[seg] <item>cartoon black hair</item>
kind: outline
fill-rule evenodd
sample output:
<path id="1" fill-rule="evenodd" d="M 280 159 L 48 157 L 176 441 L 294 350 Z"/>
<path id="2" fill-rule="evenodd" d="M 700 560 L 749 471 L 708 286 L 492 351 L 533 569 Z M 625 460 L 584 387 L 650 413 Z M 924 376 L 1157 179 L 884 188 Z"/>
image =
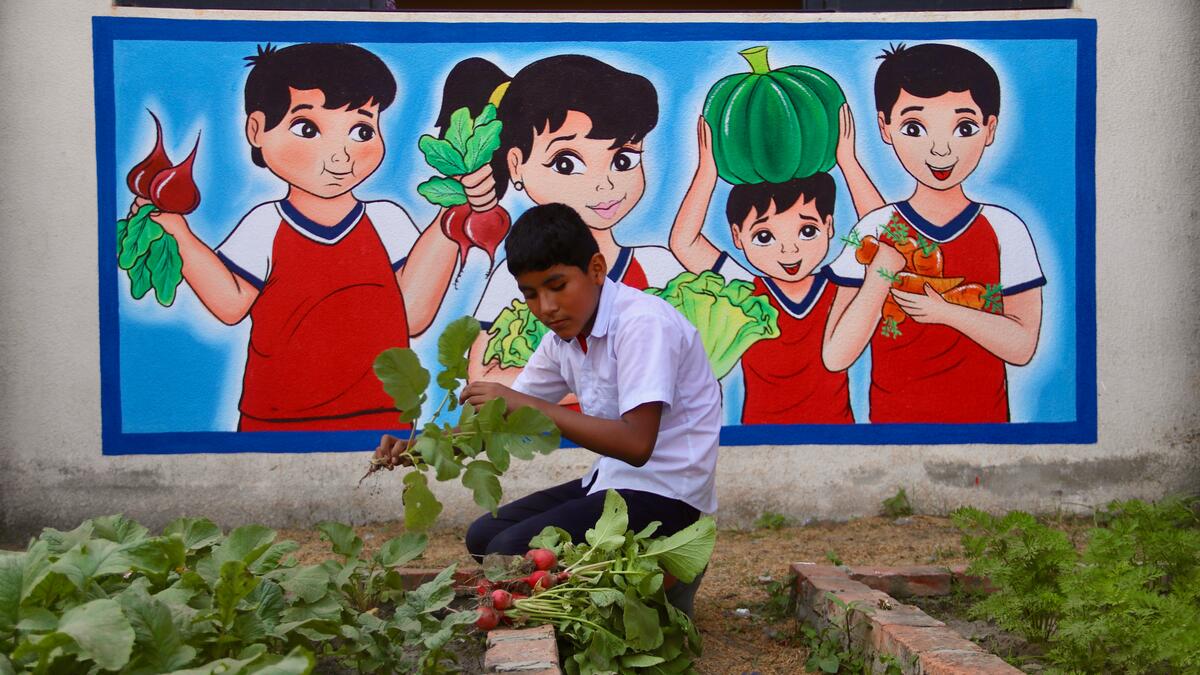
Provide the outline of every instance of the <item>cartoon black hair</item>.
<path id="1" fill-rule="evenodd" d="M 726 206 L 726 215 L 729 223 L 740 228 L 751 211 L 761 216 L 774 204 L 775 214 L 791 209 L 803 196 L 805 202 L 816 201 L 816 210 L 822 219 L 832 216 L 834 211 L 836 188 L 833 178 L 827 173 L 817 173 L 806 178 L 794 179 L 781 183 L 738 184 L 733 187 L 730 191 Z"/>
<path id="2" fill-rule="evenodd" d="M 978 105 L 985 122 L 990 116 L 998 116 L 1000 108 L 1000 84 L 995 71 L 982 57 L 966 49 L 952 45 L 932 43 L 906 47 L 903 43 L 879 56 L 882 62 L 876 74 L 874 87 L 877 111 L 883 113 L 885 123 L 890 123 L 891 113 L 902 89 L 915 97 L 932 98 L 951 92 L 969 92 Z"/>

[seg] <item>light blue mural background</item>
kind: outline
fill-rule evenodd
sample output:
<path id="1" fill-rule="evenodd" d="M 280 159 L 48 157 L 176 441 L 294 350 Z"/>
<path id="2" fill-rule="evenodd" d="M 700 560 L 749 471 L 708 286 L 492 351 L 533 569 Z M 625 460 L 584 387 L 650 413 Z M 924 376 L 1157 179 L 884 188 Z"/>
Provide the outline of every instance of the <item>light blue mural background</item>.
<path id="1" fill-rule="evenodd" d="M 614 230 L 623 245 L 666 244 L 669 227 L 696 164 L 695 125 L 706 90 L 721 76 L 748 70 L 737 50 L 760 43 L 768 46 L 773 67 L 802 63 L 827 71 L 842 85 L 857 120 L 859 158 L 888 201 L 906 198 L 914 185 L 876 131 L 872 84 L 884 40 L 722 41 L 486 44 L 358 42 L 388 63 L 399 84 L 397 101 L 380 119 L 388 153 L 379 171 L 355 191 L 360 199 L 390 199 L 403 205 L 423 229 L 437 212 L 414 188 L 432 173 L 415 147 L 418 135 L 431 132 L 446 73 L 459 59 L 481 55 L 511 74 L 537 58 L 564 53 L 584 53 L 650 78 L 659 93 L 660 120 L 645 145 L 646 192 L 642 202 Z M 1003 88 L 998 138 L 966 185 L 968 197 L 1011 209 L 1028 224 L 1046 277 L 1043 326 L 1037 355 L 1029 366 L 1008 369 L 1013 422 L 1076 421 L 1076 42 L 1072 40 L 942 40 L 974 50 L 996 67 Z M 215 247 L 254 205 L 284 196 L 285 184 L 251 162 L 244 136 L 243 87 L 247 71 L 243 58 L 274 38 L 267 23 L 256 42 L 117 40 L 113 46 L 115 134 L 115 222 L 132 200 L 122 176 L 153 147 L 154 131 L 147 107 L 162 119 L 169 156 L 181 160 L 201 134 L 195 177 L 203 195 L 200 207 L 189 219 L 199 237 Z M 118 279 L 121 431 L 127 433 L 233 431 L 250 321 L 231 328 L 216 321 L 184 285 L 174 307 L 163 309 L 149 299 L 132 301 L 124 274 L 111 266 Z M 473 311 L 486 279 L 486 255 L 476 249 L 430 330 L 412 343 L 424 362 L 435 363 L 436 336 L 448 321 Z M 733 251 L 723 216 L 726 185 L 715 194 L 704 231 L 718 246 Z M 866 421 L 869 355 L 851 369 L 852 400 L 858 420 Z M 726 425 L 736 425 L 741 407 L 741 383 L 737 368 L 726 380 Z M 839 191 L 834 223 L 840 236 L 856 221 L 844 184 L 835 170 Z M 532 204 L 511 190 L 503 202 L 514 218 Z"/>

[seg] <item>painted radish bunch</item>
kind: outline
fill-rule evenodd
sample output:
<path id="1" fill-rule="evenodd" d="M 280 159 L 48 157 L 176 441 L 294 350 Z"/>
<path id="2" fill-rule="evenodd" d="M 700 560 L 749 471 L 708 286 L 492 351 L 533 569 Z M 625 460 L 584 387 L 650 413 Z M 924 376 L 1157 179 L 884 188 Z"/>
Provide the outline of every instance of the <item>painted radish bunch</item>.
<path id="1" fill-rule="evenodd" d="M 156 130 L 155 145 L 148 155 L 130 170 L 125 182 L 134 195 L 150 201 L 129 218 L 119 220 L 117 238 L 118 264 L 129 275 L 131 295 L 140 300 L 153 287 L 158 303 L 164 306 L 173 304 L 178 286 L 182 281 L 182 262 L 176 240 L 149 216 L 154 212 L 189 214 L 200 204 L 200 194 L 192 176 L 199 138 L 188 156 L 178 164 L 173 164 L 164 150 L 162 126 L 156 116 L 150 111 Z"/>
<path id="2" fill-rule="evenodd" d="M 478 117 L 472 117 L 468 108 L 461 108 L 453 112 L 442 139 L 426 134 L 420 137 L 418 146 L 430 167 L 444 175 L 433 177 L 417 186 L 417 191 L 431 203 L 446 208 L 440 223 L 443 233 L 450 239 L 458 244 L 460 269 L 472 247 L 483 249 L 489 257 L 489 269 L 494 260 L 495 252 L 507 234 L 511 224 L 510 216 L 503 207 L 497 205 L 485 211 L 477 211 L 469 204 L 465 189 L 460 178 L 476 171 L 490 163 L 493 154 L 499 147 L 502 122 L 496 119 L 496 107 L 489 103 Z"/>

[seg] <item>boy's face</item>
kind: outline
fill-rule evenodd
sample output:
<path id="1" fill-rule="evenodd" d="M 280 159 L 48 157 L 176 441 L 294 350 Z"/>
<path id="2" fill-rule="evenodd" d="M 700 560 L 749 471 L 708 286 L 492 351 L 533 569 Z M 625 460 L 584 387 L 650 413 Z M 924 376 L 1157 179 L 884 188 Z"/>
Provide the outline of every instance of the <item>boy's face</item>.
<path id="1" fill-rule="evenodd" d="M 261 112 L 252 112 L 247 119 L 246 134 L 251 145 L 260 148 L 265 162 L 273 173 L 291 185 L 319 197 L 332 198 L 350 191 L 375 171 L 381 163 L 385 152 L 383 140 L 379 130 L 379 106 L 371 102 L 361 108 L 329 109 L 324 107 L 325 95 L 319 90 L 291 90 L 291 104 L 282 121 L 271 129 L 265 129 L 265 115 Z"/>
<path id="2" fill-rule="evenodd" d="M 591 229 L 604 230 L 614 227 L 637 203 L 645 191 L 645 177 L 641 163 L 642 143 L 632 143 L 613 148 L 613 139 L 587 138 L 593 124 L 586 114 L 569 110 L 561 127 L 555 130 L 546 129 L 535 133 L 529 157 L 525 159 L 519 149 L 510 148 L 507 159 L 512 180 L 521 181 L 531 200 L 537 204 L 562 203 L 573 208 Z"/>
<path id="3" fill-rule="evenodd" d="M 608 269 L 602 255 L 597 253 L 590 260 L 587 271 L 572 265 L 557 264 L 545 270 L 525 272 L 516 276 L 518 286 L 531 312 L 552 331 L 564 340 L 571 340 L 590 331 L 598 307 L 601 290 Z"/>
<path id="4" fill-rule="evenodd" d="M 731 224 L 734 245 L 744 252 L 749 263 L 767 276 L 782 281 L 798 281 L 810 275 L 826 256 L 833 231 L 832 216 L 821 218 L 816 209 L 816 200 L 806 201 L 802 194 L 795 205 L 777 214 L 774 202 L 770 203 L 765 213 L 759 215 L 754 208 L 741 224 Z"/>
<path id="5" fill-rule="evenodd" d="M 890 122 L 885 122 L 883 112 L 877 116 L 883 141 L 892 146 L 906 171 L 924 185 L 937 190 L 945 190 L 960 184 L 975 170 L 987 146 L 993 143 L 997 121 L 995 116 L 984 119 L 978 105 L 968 91 L 947 93 L 931 98 L 916 97 L 902 89 L 891 113 Z"/>

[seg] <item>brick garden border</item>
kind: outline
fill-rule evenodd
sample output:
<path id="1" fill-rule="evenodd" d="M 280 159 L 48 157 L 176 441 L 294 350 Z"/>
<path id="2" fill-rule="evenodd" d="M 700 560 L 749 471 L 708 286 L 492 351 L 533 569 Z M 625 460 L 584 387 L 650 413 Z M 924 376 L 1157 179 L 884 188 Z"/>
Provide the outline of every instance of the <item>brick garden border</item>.
<path id="1" fill-rule="evenodd" d="M 832 627 L 845 639 L 844 626 L 849 626 L 849 638 L 871 659 L 874 672 L 885 670 L 880 658 L 886 655 L 894 658 L 905 675 L 1020 675 L 1021 671 L 1011 666 L 999 657 L 986 651 L 915 606 L 903 604 L 893 597 L 934 596 L 949 594 L 956 582 L 968 588 L 988 589 L 986 580 L 966 575 L 963 568 L 943 568 L 928 566 L 891 567 L 846 567 L 800 562 L 790 566 L 796 577 L 794 588 L 798 620 L 822 627 Z M 853 611 L 848 622 L 842 604 L 852 604 L 860 611 Z"/>

